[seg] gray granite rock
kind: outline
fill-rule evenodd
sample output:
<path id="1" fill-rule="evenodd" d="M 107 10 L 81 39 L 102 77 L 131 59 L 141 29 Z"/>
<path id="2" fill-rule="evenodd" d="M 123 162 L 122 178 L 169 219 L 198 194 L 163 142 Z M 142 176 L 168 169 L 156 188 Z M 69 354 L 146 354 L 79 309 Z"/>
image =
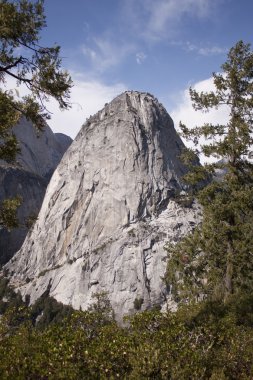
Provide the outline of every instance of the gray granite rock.
<path id="1" fill-rule="evenodd" d="M 62 156 L 71 144 L 73 140 L 72 139 L 72 138 L 62 133 L 54 133 L 54 135 L 56 139 L 60 145 L 60 151 L 62 154 Z"/>
<path id="2" fill-rule="evenodd" d="M 33 127 L 32 123 L 24 118 L 21 118 L 20 122 L 13 128 L 13 132 L 18 139 L 21 152 L 21 154 L 16 158 L 21 167 L 26 170 L 37 174 L 49 180 L 54 170 L 60 161 L 64 153 L 72 142 L 71 138 L 62 134 L 54 134 L 50 127 L 46 125 L 42 132 Z"/>
<path id="3" fill-rule="evenodd" d="M 22 197 L 22 204 L 18 211 L 18 216 L 20 227 L 9 231 L 3 228 L 0 229 L 0 264 L 6 263 L 20 248 L 27 234 L 31 220 L 36 218 L 40 209 L 45 193 L 47 185 L 54 170 L 68 147 L 73 140 L 67 136 L 61 134 L 56 136 L 48 126 L 40 133 L 37 132 L 32 123 L 23 118 L 13 129 L 13 133 L 17 136 L 22 153 L 17 156 L 18 165 L 14 166 L 1 161 L 0 164 L 0 202 L 5 199 L 14 197 L 18 195 Z"/>
<path id="4" fill-rule="evenodd" d="M 13 254 L 19 250 L 25 238 L 29 228 L 29 225 L 33 219 L 35 220 L 39 212 L 45 193 L 48 182 L 45 178 L 16 167 L 6 166 L 5 168 L 2 164 L 0 167 L 0 199 L 12 198 L 18 195 L 23 199 L 22 203 L 18 210 L 17 215 L 21 226 L 10 231 L 4 228 L 0 228 L 0 264 L 6 263 L 13 255 Z"/>
<path id="5" fill-rule="evenodd" d="M 37 222 L 20 250 L 7 265 L 6 269 L 12 272 L 11 283 L 24 295 L 29 294 L 33 303 L 49 286 L 51 296 L 78 309 L 86 309 L 92 302 L 92 293 L 107 291 L 117 318 L 121 320 L 123 315 L 135 312 L 135 300 L 142 300 L 140 309 L 147 309 L 157 304 L 162 306 L 169 298 L 169 291 L 162 280 L 166 265 L 166 252 L 163 246 L 170 241 L 177 241 L 200 221 L 201 209 L 195 204 L 190 208 L 182 208 L 173 200 L 176 192 L 180 192 L 183 188 L 182 176 L 186 171 L 178 157 L 184 145 L 174 129 L 172 120 L 162 105 L 151 94 L 135 92 L 126 92 L 116 98 L 102 110 L 86 122 L 55 171 L 47 190 Z"/>

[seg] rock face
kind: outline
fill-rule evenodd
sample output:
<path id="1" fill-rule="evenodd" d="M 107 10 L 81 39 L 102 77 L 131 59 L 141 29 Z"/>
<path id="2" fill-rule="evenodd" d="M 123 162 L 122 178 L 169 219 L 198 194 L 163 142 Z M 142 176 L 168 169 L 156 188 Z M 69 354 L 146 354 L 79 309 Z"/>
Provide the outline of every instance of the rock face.
<path id="1" fill-rule="evenodd" d="M 18 217 L 21 227 L 8 232 L 6 229 L 0 229 L 0 263 L 4 264 L 19 250 L 25 238 L 28 231 L 29 223 L 32 219 L 36 218 L 40 209 L 50 177 L 65 151 L 72 141 L 69 137 L 64 135 L 59 139 L 47 125 L 43 131 L 38 134 L 30 122 L 22 118 L 18 125 L 13 128 L 13 132 L 16 136 L 20 144 L 21 152 L 17 158 L 19 165 L 14 167 L 3 162 L 0 163 L 0 202 L 4 199 L 13 197 L 20 195 L 23 201 L 18 211 Z"/>
<path id="2" fill-rule="evenodd" d="M 200 219 L 200 209 L 195 205 L 191 208 L 181 208 L 173 199 L 175 193 L 183 188 L 181 178 L 186 170 L 178 157 L 184 145 L 174 129 L 172 120 L 161 104 L 151 94 L 135 92 L 126 92 L 116 98 L 102 110 L 86 122 L 55 171 L 50 183 L 37 221 L 32 231 L 26 239 L 21 249 L 6 266 L 11 275 L 11 282 L 23 295 L 30 294 L 32 303 L 49 287 L 51 296 L 66 304 L 70 304 L 75 308 L 86 309 L 92 302 L 92 294 L 103 291 L 107 292 L 118 319 L 124 315 L 134 312 L 137 304 L 143 309 L 163 304 L 169 296 L 169 291 L 162 280 L 166 265 L 166 253 L 163 246 L 169 241 L 176 241 L 184 234 L 191 230 Z"/>
<path id="3" fill-rule="evenodd" d="M 8 232 L 5 228 L 0 230 L 0 263 L 2 264 L 6 263 L 21 246 L 26 236 L 29 225 L 29 221 L 32 222 L 32 219 L 37 217 L 43 200 L 48 182 L 45 178 L 41 177 L 36 174 L 26 171 L 22 169 L 8 166 L 4 167 L 0 165 L 0 199 L 13 198 L 18 194 L 22 197 L 23 201 L 18 210 L 18 218 L 21 224 L 21 226 Z"/>
<path id="4" fill-rule="evenodd" d="M 21 150 L 21 154 L 17 156 L 17 160 L 23 169 L 36 174 L 49 180 L 53 172 L 60 161 L 64 153 L 72 142 L 71 138 L 63 134 L 54 134 L 50 127 L 46 126 L 41 132 L 36 131 L 31 122 L 27 120 L 23 117 L 18 124 L 12 129 L 18 140 Z"/>
<path id="5" fill-rule="evenodd" d="M 56 139 L 60 145 L 60 151 L 62 154 L 62 156 L 71 144 L 73 140 L 68 136 L 62 133 L 55 133 L 54 135 Z"/>

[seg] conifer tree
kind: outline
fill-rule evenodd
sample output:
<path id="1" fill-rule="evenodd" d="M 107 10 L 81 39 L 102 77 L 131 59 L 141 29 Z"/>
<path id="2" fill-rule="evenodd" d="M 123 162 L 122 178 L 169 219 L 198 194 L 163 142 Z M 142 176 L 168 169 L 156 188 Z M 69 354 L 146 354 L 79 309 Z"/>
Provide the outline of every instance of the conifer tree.
<path id="1" fill-rule="evenodd" d="M 42 129 L 50 115 L 46 108 L 45 104 L 51 96 L 57 101 L 61 109 L 67 109 L 69 106 L 69 93 L 72 83 L 68 73 L 61 69 L 60 46 L 44 47 L 39 44 L 40 38 L 40 32 L 46 25 L 43 4 L 43 0 L 32 1 L 26 0 L 2 0 L 0 3 L 0 137 L 1 141 L 0 150 L 0 158 L 10 162 L 14 161 L 18 148 L 18 144 L 11 130 L 22 115 L 31 120 L 36 127 Z M 30 95 L 18 98 L 18 85 L 25 84 Z M 15 79 L 17 87 L 13 89 L 6 88 L 6 81 L 7 77 Z"/>
<path id="2" fill-rule="evenodd" d="M 46 120 L 50 118 L 50 114 L 47 110 L 46 103 L 50 98 L 54 98 L 58 103 L 61 109 L 68 109 L 70 105 L 69 99 L 72 82 L 68 73 L 61 69 L 60 46 L 46 47 L 40 46 L 40 32 L 46 25 L 43 4 L 43 0 L 32 1 L 26 0 L 0 0 L 0 7 L 0 158 L 10 163 L 15 163 L 16 155 L 19 151 L 18 141 L 12 131 L 12 127 L 18 122 L 21 116 L 31 120 L 35 127 L 40 131 L 45 126 Z M 9 228 L 17 227 L 18 223 L 16 211 L 21 199 L 17 198 L 5 200 L 0 206 L 0 225 Z M 18 85 L 26 85 L 29 95 L 21 97 L 18 90 Z M 14 89 L 8 87 L 8 78 L 15 79 L 16 85 Z"/>
<path id="3" fill-rule="evenodd" d="M 253 287 L 253 230 L 252 226 L 253 216 L 253 165 L 251 161 L 253 142 L 253 54 L 249 45 L 239 41 L 229 52 L 226 62 L 222 66 L 222 73 L 213 73 L 213 79 L 216 91 L 198 93 L 195 89 L 190 88 L 190 94 L 194 109 L 207 111 L 225 105 L 229 108 L 229 119 L 226 125 L 208 124 L 191 129 L 181 124 L 182 137 L 194 143 L 194 148 L 188 149 L 183 153 L 183 160 L 190 166 L 190 170 L 185 179 L 191 184 L 199 201 L 203 207 L 203 220 L 200 226 L 190 235 L 185 238 L 177 245 L 168 247 L 170 257 L 166 277 L 168 283 L 172 285 L 172 290 L 177 297 L 185 299 L 203 297 L 211 297 L 220 298 L 225 302 L 234 294 L 239 292 L 252 291 Z M 203 154 L 216 160 L 214 163 L 205 164 L 202 168 L 194 166 L 195 154 Z M 222 180 L 215 179 L 215 172 L 219 169 L 223 170 L 224 175 Z M 205 180 L 208 184 L 200 189 L 199 184 Z M 209 181 L 212 175 L 214 180 Z"/>

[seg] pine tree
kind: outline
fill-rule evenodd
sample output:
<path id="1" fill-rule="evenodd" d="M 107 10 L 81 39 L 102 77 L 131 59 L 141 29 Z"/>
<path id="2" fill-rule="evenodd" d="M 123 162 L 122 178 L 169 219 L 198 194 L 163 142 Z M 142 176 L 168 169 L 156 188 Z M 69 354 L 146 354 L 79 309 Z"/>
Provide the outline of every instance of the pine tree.
<path id="1" fill-rule="evenodd" d="M 253 53 L 250 49 L 250 45 L 239 41 L 228 53 L 227 61 L 222 65 L 222 73 L 213 73 L 213 79 L 216 91 L 199 93 L 190 87 L 190 94 L 194 109 L 207 111 L 212 108 L 217 108 L 223 105 L 229 106 L 229 119 L 226 125 L 218 125 L 207 124 L 191 129 L 181 124 L 182 137 L 194 143 L 195 148 L 187 149 L 183 155 L 184 162 L 189 164 L 190 170 L 185 179 L 192 185 L 196 195 L 203 208 L 203 220 L 201 224 L 192 235 L 188 236 L 177 245 L 168 247 L 170 257 L 166 277 L 167 281 L 171 284 L 174 294 L 181 298 L 218 297 L 226 302 L 232 294 L 253 289 L 253 230 L 252 226 L 253 216 L 253 166 L 251 161 L 253 136 Z M 196 154 L 203 154 L 207 157 L 215 158 L 217 162 L 194 168 L 194 158 Z M 215 180 L 215 173 L 216 169 L 223 169 L 224 175 L 222 180 Z M 209 179 L 208 184 L 200 189 L 199 183 Z M 210 181 L 210 175 L 214 175 L 214 179 Z M 205 143 L 201 143 L 204 137 Z"/>
<path id="2" fill-rule="evenodd" d="M 31 120 L 35 127 L 40 131 L 45 126 L 46 120 L 51 117 L 46 108 L 46 102 L 52 97 L 57 101 L 61 109 L 68 109 L 70 105 L 69 99 L 72 82 L 68 73 L 61 69 L 60 46 L 44 47 L 39 44 L 40 32 L 46 25 L 43 4 L 43 0 L 34 1 L 22 0 L 0 0 L 0 7 L 0 158 L 10 163 L 15 163 L 16 155 L 19 151 L 18 141 L 12 132 L 12 128 L 19 120 L 21 116 Z M 0 225 L 9 228 L 17 227 L 18 223 L 16 211 L 21 199 L 17 198 L 5 200 L 0 206 Z M 23 83 L 29 91 L 29 95 L 20 97 L 17 87 Z M 9 76 L 16 81 L 16 89 L 8 89 L 6 80 Z"/>
<path id="3" fill-rule="evenodd" d="M 37 128 L 42 129 L 50 115 L 46 108 L 45 104 L 51 96 L 57 101 L 61 109 L 67 109 L 69 106 L 69 93 L 72 83 L 68 73 L 61 69 L 60 46 L 44 47 L 39 44 L 40 37 L 39 33 L 46 25 L 43 4 L 43 0 L 34 1 L 22 0 L 15 1 L 9 0 L 2 0 L 0 3 L 0 138 L 1 142 L 0 149 L 0 158 L 10 162 L 14 162 L 18 147 L 18 143 L 15 137 L 12 133 L 11 129 L 17 122 L 22 115 L 31 120 Z M 30 95 L 17 99 L 18 91 L 17 89 L 20 84 L 25 85 L 29 91 Z M 5 87 L 7 77 L 15 78 L 18 87 L 14 90 Z"/>

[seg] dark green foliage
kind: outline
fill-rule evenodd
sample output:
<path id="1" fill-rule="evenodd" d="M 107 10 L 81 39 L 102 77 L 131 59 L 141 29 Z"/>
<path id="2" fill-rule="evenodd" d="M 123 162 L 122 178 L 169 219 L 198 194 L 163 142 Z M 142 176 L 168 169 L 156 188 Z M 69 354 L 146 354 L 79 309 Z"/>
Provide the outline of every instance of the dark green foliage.
<path id="1" fill-rule="evenodd" d="M 16 294 L 10 286 L 9 288 L 9 280 L 5 278 L 1 277 L 0 278 L 0 314 L 6 313 L 7 309 L 19 310 L 19 307 L 23 306 L 22 298 L 21 298 L 20 294 Z"/>
<path id="2" fill-rule="evenodd" d="M 43 4 L 43 0 L 34 1 L 24 0 L 1 0 L 0 5 L 0 158 L 9 163 L 15 163 L 16 154 L 20 151 L 18 142 L 12 131 L 12 127 L 17 124 L 21 116 L 31 120 L 37 129 L 42 129 L 50 115 L 46 108 L 46 102 L 53 98 L 57 101 L 61 109 L 67 109 L 70 105 L 69 100 L 72 83 L 69 74 L 61 69 L 60 46 L 42 47 L 39 43 L 41 29 L 46 26 Z M 18 206 L 16 198 L 2 203 L 0 213 L 0 224 L 10 228 L 17 228 L 17 220 L 15 210 Z M 29 95 L 21 97 L 17 87 L 22 84 L 29 89 Z M 6 78 L 15 78 L 17 88 L 9 90 Z"/>
<path id="3" fill-rule="evenodd" d="M 232 379 L 251 379 L 253 374 L 253 296 L 242 293 L 231 297 L 229 302 L 209 301 L 180 307 L 176 313 L 153 311 L 143 312 L 127 318 L 125 327 L 120 327 L 113 318 L 112 310 L 106 293 L 94 294 L 95 304 L 87 311 L 74 311 L 70 308 L 62 305 L 47 296 L 47 293 L 31 307 L 20 303 L 20 298 L 8 286 L 8 281 L 3 278 L 0 282 L 0 296 L 15 299 L 17 303 L 6 309 L 0 320 L 0 379 L 109 379 L 173 379 L 177 380 L 200 379 Z"/>
<path id="4" fill-rule="evenodd" d="M 64 305 L 58 302 L 54 299 L 46 295 L 41 297 L 31 306 L 30 310 L 30 314 L 32 322 L 38 328 L 42 329 L 51 324 L 55 324 L 60 323 L 66 318 L 70 316 L 73 312 L 72 307 Z"/>
<path id="5" fill-rule="evenodd" d="M 37 220 L 37 215 L 33 213 L 31 214 L 30 214 L 28 218 L 26 220 L 25 225 L 28 229 L 32 228 L 35 223 Z"/>
<path id="6" fill-rule="evenodd" d="M 16 142 L 14 140 L 8 141 L 11 136 L 10 129 L 18 120 L 22 114 L 27 118 L 32 120 L 38 128 L 42 128 L 49 115 L 46 109 L 45 104 L 51 97 L 55 98 L 62 109 L 68 108 L 69 91 L 71 86 L 71 80 L 69 76 L 65 71 L 61 70 L 61 60 L 59 56 L 60 50 L 60 46 L 48 47 L 39 46 L 40 32 L 46 25 L 43 4 L 43 0 L 34 1 L 22 0 L 15 1 L 9 0 L 2 0 L 0 6 L 0 41 L 1 45 L 0 60 L 0 82 L 1 86 L 0 95 L 0 105 L 1 109 L 0 122 L 0 137 L 6 142 L 2 144 L 1 149 L 8 147 L 11 149 L 0 157 L 11 161 L 16 157 L 14 156 Z M 22 98 L 17 102 L 14 97 L 14 91 L 4 89 L 4 83 L 7 75 L 17 80 L 17 85 L 23 83 L 30 91 L 30 95 Z"/>
<path id="7" fill-rule="evenodd" d="M 22 199 L 19 195 L 17 197 L 9 199 L 5 199 L 1 204 L 0 202 L 0 225 L 4 226 L 9 230 L 18 227 L 19 224 L 17 216 L 17 210 L 20 205 L 21 205 Z"/>
<path id="8" fill-rule="evenodd" d="M 251 379 L 253 374 L 253 296 L 242 296 L 232 298 L 228 304 L 217 302 L 209 302 L 181 307 L 176 313 L 161 313 L 157 311 L 142 312 L 128 318 L 127 327 L 119 327 L 112 318 L 103 320 L 100 316 L 98 324 L 98 311 L 74 312 L 57 324 L 52 323 L 39 329 L 29 320 L 30 310 L 21 306 L 13 318 L 13 311 L 9 310 L 0 320 L 0 378 L 7 379 L 119 379 L 173 379 L 177 380 L 200 379 L 229 379 L 233 380 L 244 379 Z"/>
<path id="9" fill-rule="evenodd" d="M 172 291 L 177 300 L 199 299 L 206 297 L 228 301 L 230 296 L 242 292 L 252 292 L 253 286 L 253 231 L 252 227 L 253 213 L 253 165 L 250 160 L 253 142 L 253 89 L 252 85 L 253 77 L 253 55 L 249 45 L 240 41 L 230 51 L 226 62 L 222 66 L 223 74 L 213 74 L 216 90 L 209 93 L 197 93 L 194 89 L 189 89 L 195 110 L 208 110 L 225 104 L 230 110 L 229 122 L 225 125 L 212 125 L 208 124 L 190 129 L 181 124 L 182 135 L 187 139 L 195 144 L 196 148 L 186 151 L 183 156 L 184 162 L 189 164 L 190 170 L 185 179 L 194 187 L 196 196 L 203 208 L 203 222 L 192 234 L 181 241 L 178 245 L 167 247 L 170 259 L 166 276 L 167 283 L 172 285 Z M 200 167 L 193 166 L 195 155 L 198 151 L 209 157 L 214 157 L 220 161 Z M 209 178 L 217 169 L 221 169 L 225 172 L 222 181 L 210 181 L 201 189 L 198 184 Z M 205 139 L 204 143 L 200 142 L 201 137 Z"/>
<path id="10" fill-rule="evenodd" d="M 36 326 L 36 328 L 42 329 L 46 327 L 51 324 L 61 323 L 64 319 L 72 315 L 73 311 L 72 307 L 64 305 L 58 302 L 54 299 L 48 296 L 48 289 L 29 309 L 25 308 L 30 304 L 30 298 L 28 294 L 25 298 L 25 302 L 23 302 L 20 293 L 15 293 L 13 289 L 9 285 L 9 279 L 2 277 L 0 279 L 0 314 L 4 314 L 10 312 L 14 317 L 15 313 L 19 314 L 18 309 L 27 309 L 26 320 L 31 322 L 33 326 Z"/>

